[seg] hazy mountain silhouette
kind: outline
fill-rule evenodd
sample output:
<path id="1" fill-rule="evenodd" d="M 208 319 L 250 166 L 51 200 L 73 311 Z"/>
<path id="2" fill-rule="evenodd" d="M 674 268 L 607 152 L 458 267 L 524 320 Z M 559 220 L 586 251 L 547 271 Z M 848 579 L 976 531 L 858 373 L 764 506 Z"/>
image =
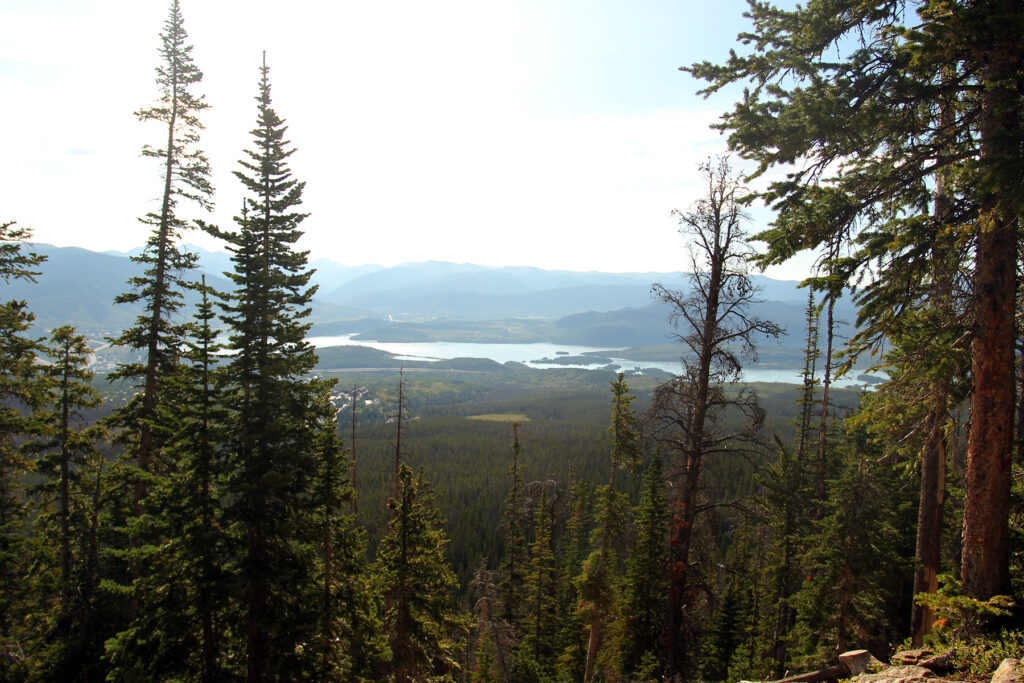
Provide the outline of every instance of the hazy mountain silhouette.
<path id="1" fill-rule="evenodd" d="M 393 339 L 436 339 L 454 331 L 464 335 L 477 328 L 489 340 L 501 340 L 506 330 L 519 326 L 521 335 L 508 341 L 545 340 L 559 343 L 604 346 L 630 346 L 671 344 L 672 337 L 667 308 L 651 300 L 650 287 L 655 280 L 671 287 L 685 288 L 685 276 L 680 273 L 621 273 L 550 271 L 528 267 L 490 267 L 434 261 L 386 267 L 375 265 L 350 267 L 319 258 L 313 280 L 320 288 L 314 301 L 314 317 L 319 335 L 358 332 Z M 93 252 L 85 249 L 37 244 L 35 249 L 48 257 L 35 284 L 14 281 L 5 287 L 5 299 L 25 299 L 36 316 L 40 331 L 71 323 L 86 333 L 112 334 L 129 324 L 139 312 L 136 307 L 112 304 L 116 296 L 127 290 L 127 281 L 140 270 L 125 254 Z M 801 344 L 806 293 L 793 282 L 755 276 L 765 302 L 757 305 L 757 315 L 781 324 L 789 334 L 783 345 L 789 347 Z M 190 247 L 200 255 L 200 273 L 205 273 L 209 284 L 222 292 L 231 288 L 223 273 L 231 268 L 230 254 Z M 836 317 L 852 322 L 855 313 L 847 302 L 838 309 Z M 520 326 L 509 322 L 517 318 L 524 321 Z"/>

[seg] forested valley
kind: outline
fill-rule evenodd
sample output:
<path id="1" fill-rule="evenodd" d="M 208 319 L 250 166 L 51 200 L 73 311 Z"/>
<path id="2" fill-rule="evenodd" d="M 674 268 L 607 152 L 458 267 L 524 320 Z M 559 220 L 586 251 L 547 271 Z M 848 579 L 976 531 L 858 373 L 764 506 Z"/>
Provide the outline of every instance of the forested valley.
<path id="1" fill-rule="evenodd" d="M 158 167 L 159 207 L 141 218 L 147 242 L 117 304 L 139 311 L 133 324 L 107 338 L 122 359 L 113 373 L 93 373 L 88 340 L 70 325 L 40 330 L 24 300 L 0 305 L 0 681 L 407 681 L 493 682 L 769 680 L 834 664 L 846 650 L 864 649 L 883 661 L 900 648 L 924 646 L 949 656 L 963 676 L 986 677 L 1002 657 L 1024 653 L 1024 346 L 1019 243 L 1024 204 L 1024 7 L 1019 0 L 944 3 L 814 0 L 791 11 L 752 2 L 744 53 L 684 68 L 714 91 L 743 83 L 742 100 L 721 120 L 735 158 L 713 158 L 691 171 L 703 188 L 700 200 L 677 212 L 687 283 L 651 282 L 653 297 L 667 307 L 682 361 L 680 374 L 533 368 L 478 359 L 416 364 L 354 348 L 316 350 L 308 343 L 312 289 L 307 254 L 300 250 L 303 182 L 292 175 L 286 125 L 274 108 L 267 58 L 256 71 L 256 121 L 236 172 L 244 197 L 232 227 L 197 218 L 213 206 L 210 168 L 201 146 L 205 101 L 179 1 L 173 0 L 160 37 L 156 101 L 135 114 L 157 134 L 142 153 Z M 752 272 L 807 250 L 817 257 L 808 279 L 802 369 L 792 385 L 743 382 L 742 372 L 783 330 L 760 314 Z M 33 250 L 30 228 L 0 222 L 0 276 L 5 284 L 34 281 L 44 258 Z M 227 292 L 208 286 L 182 238 L 192 229 L 220 238 L 231 256 Z M 858 361 L 886 379 L 867 390 L 834 385 Z M 859 306 L 852 336 L 838 334 L 837 303 L 845 297 Z M 755 198 L 775 210 L 773 224 L 753 227 L 745 211 Z M 736 171 L 736 157 L 756 162 L 754 177 Z M 756 176 L 775 178 L 760 190 L 747 189 Z"/>

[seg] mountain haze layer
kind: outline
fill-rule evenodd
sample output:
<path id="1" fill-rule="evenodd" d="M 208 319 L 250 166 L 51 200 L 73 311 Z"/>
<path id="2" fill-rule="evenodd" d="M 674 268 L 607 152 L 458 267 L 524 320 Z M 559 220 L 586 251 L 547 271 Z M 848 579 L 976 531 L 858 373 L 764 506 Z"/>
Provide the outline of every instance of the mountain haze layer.
<path id="1" fill-rule="evenodd" d="M 650 285 L 657 281 L 671 287 L 685 288 L 684 273 L 621 273 L 550 271 L 529 267 L 494 267 L 433 261 L 386 267 L 375 265 L 350 267 L 320 258 L 312 281 L 320 287 L 313 304 L 314 335 L 358 334 L 357 340 L 400 341 L 544 342 L 618 348 L 672 345 L 675 334 L 668 321 L 669 308 L 651 299 Z M 34 249 L 48 257 L 35 284 L 19 282 L 5 286 L 7 299 L 26 299 L 41 331 L 69 323 L 92 335 L 112 334 L 127 325 L 139 312 L 131 306 L 112 304 L 117 295 L 127 290 L 127 281 L 140 270 L 125 254 L 99 253 L 79 248 L 37 244 Z M 806 294 L 796 283 L 755 276 L 764 300 L 756 306 L 756 315 L 779 323 L 788 333 L 778 342 L 764 341 L 761 351 L 769 356 L 783 348 L 790 357 L 802 344 Z M 230 254 L 193 248 L 201 257 L 196 277 L 204 273 L 209 284 L 222 292 L 231 288 L 223 273 L 231 268 Z M 837 310 L 837 318 L 852 323 L 855 311 L 845 301 Z"/>

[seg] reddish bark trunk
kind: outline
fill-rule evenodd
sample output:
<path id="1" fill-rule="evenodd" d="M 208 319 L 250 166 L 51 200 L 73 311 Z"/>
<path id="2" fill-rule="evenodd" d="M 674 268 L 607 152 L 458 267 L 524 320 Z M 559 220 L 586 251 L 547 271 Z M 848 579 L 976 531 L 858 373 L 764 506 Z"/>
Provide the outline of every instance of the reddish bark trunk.
<path id="1" fill-rule="evenodd" d="M 1014 419 L 1014 368 L 1016 272 L 1019 220 L 1011 202 L 992 188 L 982 202 L 981 227 L 976 250 L 974 288 L 974 336 L 972 348 L 972 389 L 962 553 L 963 590 L 968 597 L 985 600 L 995 595 L 1010 593 L 1008 538 L 1009 498 Z M 978 57 L 986 86 L 982 96 L 981 138 L 982 158 L 991 173 L 1021 162 L 1019 105 L 1020 65 L 1024 57 L 1021 36 L 1012 21 L 993 22 L 992 34 Z M 1007 17 L 1021 17 L 1024 0 L 1002 0 L 991 7 Z M 1020 171 L 998 180 L 1013 185 L 1002 190 L 1009 194 L 1020 193 Z"/>
<path id="2" fill-rule="evenodd" d="M 1017 222 L 1015 216 L 1003 214 L 980 239 L 977 250 L 974 299 L 975 333 L 972 349 L 972 391 L 963 534 L 962 566 L 964 593 L 971 597 L 985 600 L 997 594 L 1010 594 L 1008 542 L 1008 525 L 1010 486 L 1010 469 L 1013 439 L 1014 379 L 1014 311 L 1016 287 Z"/>

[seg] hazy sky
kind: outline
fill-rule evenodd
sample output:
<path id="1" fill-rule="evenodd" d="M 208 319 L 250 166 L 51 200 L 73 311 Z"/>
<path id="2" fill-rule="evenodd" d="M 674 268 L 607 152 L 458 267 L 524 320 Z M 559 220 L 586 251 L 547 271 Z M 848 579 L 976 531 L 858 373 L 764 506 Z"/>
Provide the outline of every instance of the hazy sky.
<path id="1" fill-rule="evenodd" d="M 303 249 L 346 264 L 439 260 L 580 270 L 663 271 L 683 269 L 686 256 L 670 210 L 687 207 L 701 190 L 695 180 L 697 162 L 725 150 L 724 138 L 708 127 L 731 102 L 730 96 L 706 101 L 694 94 L 699 85 L 677 67 L 703 59 L 722 60 L 745 25 L 741 0 L 526 0 L 340 1 L 180 0 L 196 64 L 205 74 L 199 89 L 210 103 L 201 144 L 213 163 L 217 224 L 228 227 L 240 204 L 241 189 L 233 174 L 255 121 L 255 97 L 261 53 L 266 49 L 276 111 L 288 121 L 294 175 L 306 181 Z M 159 38 L 170 3 L 151 0 L 0 0 L 0 150 L 0 218 L 34 228 L 37 241 L 123 251 L 143 243 L 147 233 L 136 217 L 156 208 L 161 189 L 159 166 L 138 156 L 142 143 L 161 144 L 159 124 L 139 122 L 132 113 L 155 101 Z M 187 240 L 215 248 L 211 239 L 192 233 Z M 799 267 L 770 272 L 776 276 L 799 277 Z M 751 229 L 759 229 L 770 216 L 760 210 Z"/>

